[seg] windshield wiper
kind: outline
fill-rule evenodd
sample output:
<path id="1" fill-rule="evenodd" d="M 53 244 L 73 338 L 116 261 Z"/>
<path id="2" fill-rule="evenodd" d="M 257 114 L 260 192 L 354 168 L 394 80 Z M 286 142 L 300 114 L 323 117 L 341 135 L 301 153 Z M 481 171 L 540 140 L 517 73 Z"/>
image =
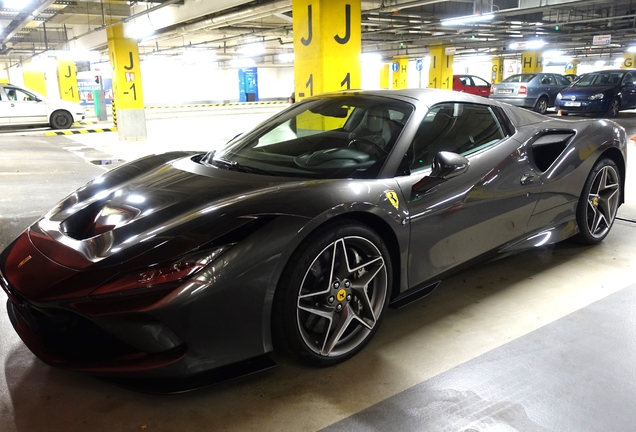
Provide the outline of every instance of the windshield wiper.
<path id="1" fill-rule="evenodd" d="M 276 175 L 269 171 L 254 167 L 239 164 L 238 162 L 222 158 L 215 158 L 211 160 L 225 167 L 229 170 L 233 170 L 248 173 L 266 175 L 272 176 Z"/>

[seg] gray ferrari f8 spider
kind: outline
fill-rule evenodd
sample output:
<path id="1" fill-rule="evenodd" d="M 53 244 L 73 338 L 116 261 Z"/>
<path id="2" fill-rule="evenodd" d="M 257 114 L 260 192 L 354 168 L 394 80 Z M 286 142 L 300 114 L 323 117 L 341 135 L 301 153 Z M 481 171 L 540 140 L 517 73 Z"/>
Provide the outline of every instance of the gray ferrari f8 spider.
<path id="1" fill-rule="evenodd" d="M 206 153 L 181 151 L 149 156 L 115 168 L 72 193 L 20 235 L 0 256 L 0 284 L 8 296 L 8 313 L 17 333 L 36 356 L 50 365 L 102 377 L 150 391 L 178 391 L 273 366 L 268 354 L 276 348 L 314 366 L 334 365 L 356 355 L 377 332 L 387 307 L 399 308 L 431 292 L 446 276 L 473 263 L 573 238 L 590 246 L 606 238 L 624 199 L 626 140 L 624 128 L 608 120 L 566 121 L 475 96 L 442 90 L 406 90 L 402 91 L 350 91 L 314 96 L 295 104 L 217 150 Z"/>

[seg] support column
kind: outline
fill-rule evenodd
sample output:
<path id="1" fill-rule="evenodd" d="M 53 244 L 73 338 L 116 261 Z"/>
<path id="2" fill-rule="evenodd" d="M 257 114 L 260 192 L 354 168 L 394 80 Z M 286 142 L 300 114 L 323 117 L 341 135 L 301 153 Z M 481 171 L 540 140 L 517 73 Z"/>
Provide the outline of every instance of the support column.
<path id="1" fill-rule="evenodd" d="M 621 65 L 621 68 L 633 68 L 636 64 L 636 53 L 627 52 L 623 52 L 623 61 Z"/>
<path id="2" fill-rule="evenodd" d="M 361 84 L 360 58 L 361 52 L 361 0 L 293 0 L 292 5 L 295 61 L 294 70 L 296 99 L 298 100 L 325 92 L 360 88 Z"/>
<path id="3" fill-rule="evenodd" d="M 380 71 L 380 88 L 383 89 L 389 89 L 390 87 L 390 64 L 386 63 L 388 64 L 383 64 Z"/>
<path id="4" fill-rule="evenodd" d="M 568 75 L 577 75 L 578 65 L 580 62 L 577 60 L 573 60 L 571 61 L 566 63 L 565 68 L 565 74 Z"/>
<path id="5" fill-rule="evenodd" d="M 493 57 L 492 60 L 491 84 L 496 84 L 503 80 L 504 65 L 504 61 L 503 57 Z"/>
<path id="6" fill-rule="evenodd" d="M 391 66 L 393 74 L 392 77 L 392 89 L 404 89 L 408 88 L 408 58 L 404 57 L 393 57 Z"/>
<path id="7" fill-rule="evenodd" d="M 113 69 L 112 78 L 114 98 L 117 104 L 118 125 L 119 139 L 125 141 L 136 141 L 145 140 L 147 136 L 143 95 L 141 82 L 140 65 L 137 40 L 124 37 L 122 25 L 117 25 L 107 29 L 108 46 L 111 65 Z"/>
<path id="8" fill-rule="evenodd" d="M 454 56 L 446 54 L 444 46 L 436 46 L 430 48 L 429 52 L 430 56 L 429 77 L 429 82 L 428 87 L 430 88 L 445 89 L 452 90 L 453 84 L 453 64 Z"/>
<path id="9" fill-rule="evenodd" d="M 44 96 L 47 96 L 46 81 L 44 72 L 29 70 L 23 70 L 24 86 L 28 89 L 32 90 Z"/>
<path id="10" fill-rule="evenodd" d="M 537 73 L 542 72 L 543 68 L 543 51 L 523 51 L 522 54 L 522 73 Z"/>
<path id="11" fill-rule="evenodd" d="M 57 59 L 58 64 L 57 73 L 60 98 L 63 100 L 79 103 L 79 96 L 77 79 L 75 63 L 73 61 Z"/>

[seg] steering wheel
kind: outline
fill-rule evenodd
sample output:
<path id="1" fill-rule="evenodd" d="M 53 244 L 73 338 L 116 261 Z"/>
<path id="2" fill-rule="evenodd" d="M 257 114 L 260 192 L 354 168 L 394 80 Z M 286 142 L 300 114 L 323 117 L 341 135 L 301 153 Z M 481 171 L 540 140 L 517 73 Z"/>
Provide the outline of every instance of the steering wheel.
<path id="1" fill-rule="evenodd" d="M 370 139 L 362 137 L 355 137 L 351 139 L 352 140 L 348 143 L 348 147 L 358 147 L 354 144 L 359 143 L 366 144 L 370 145 L 385 155 L 388 155 L 389 153 L 385 148 L 378 143 Z M 363 149 L 358 149 L 361 150 Z M 371 155 L 374 156 L 376 155 Z"/>

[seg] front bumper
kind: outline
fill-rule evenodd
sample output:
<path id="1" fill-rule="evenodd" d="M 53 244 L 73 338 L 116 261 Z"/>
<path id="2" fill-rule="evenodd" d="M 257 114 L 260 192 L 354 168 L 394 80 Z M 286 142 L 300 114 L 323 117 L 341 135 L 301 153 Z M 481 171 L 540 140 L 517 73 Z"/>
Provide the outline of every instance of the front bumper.
<path id="1" fill-rule="evenodd" d="M 570 101 L 563 99 L 555 101 L 555 108 L 557 111 L 560 110 L 565 113 L 578 113 L 582 114 L 603 113 L 607 112 L 609 100 L 604 99 L 591 101 L 589 100 L 584 100 Z M 580 102 L 580 106 L 573 106 L 573 102 L 575 104 Z"/>

